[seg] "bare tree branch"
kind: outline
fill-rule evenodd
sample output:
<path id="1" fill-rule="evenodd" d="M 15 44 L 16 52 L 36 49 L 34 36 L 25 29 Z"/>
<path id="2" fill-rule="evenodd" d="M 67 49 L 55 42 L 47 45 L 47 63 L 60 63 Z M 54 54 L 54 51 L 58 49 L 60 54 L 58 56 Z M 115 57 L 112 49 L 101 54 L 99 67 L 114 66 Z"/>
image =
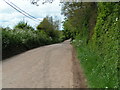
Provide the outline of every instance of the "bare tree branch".
<path id="1" fill-rule="evenodd" d="M 41 1 L 42 1 L 42 4 L 49 3 L 51 3 L 55 0 L 30 0 L 31 4 L 33 4 L 37 6 L 39 6 L 38 2 Z"/>

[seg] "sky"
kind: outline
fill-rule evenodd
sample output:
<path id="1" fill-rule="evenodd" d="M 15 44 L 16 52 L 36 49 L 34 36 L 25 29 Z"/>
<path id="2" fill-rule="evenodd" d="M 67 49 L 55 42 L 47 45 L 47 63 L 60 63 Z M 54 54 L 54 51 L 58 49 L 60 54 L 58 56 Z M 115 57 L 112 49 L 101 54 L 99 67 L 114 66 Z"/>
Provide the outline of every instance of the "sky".
<path id="1" fill-rule="evenodd" d="M 48 3 L 42 4 L 42 1 L 44 0 L 41 0 L 38 2 L 39 6 L 34 5 L 30 3 L 30 0 L 10 0 L 9 1 L 13 3 L 20 8 L 26 12 L 40 20 L 40 21 L 35 21 L 33 20 L 28 18 L 20 13 L 16 10 L 14 9 L 10 6 L 4 2 L 4 0 L 1 0 L 0 3 L 0 27 L 8 27 L 13 28 L 18 22 L 23 20 L 27 22 L 28 22 L 28 24 L 35 28 L 40 22 L 41 20 L 42 21 L 44 17 L 48 16 L 52 16 L 55 20 L 56 16 L 58 20 L 59 19 L 62 22 L 64 18 L 63 14 L 62 16 L 61 13 L 61 6 L 59 2 L 61 1 L 58 0 L 54 0 L 53 3 Z M 62 24 L 61 27 L 60 29 L 62 29 Z M 7 2 L 8 0 L 6 0 Z"/>

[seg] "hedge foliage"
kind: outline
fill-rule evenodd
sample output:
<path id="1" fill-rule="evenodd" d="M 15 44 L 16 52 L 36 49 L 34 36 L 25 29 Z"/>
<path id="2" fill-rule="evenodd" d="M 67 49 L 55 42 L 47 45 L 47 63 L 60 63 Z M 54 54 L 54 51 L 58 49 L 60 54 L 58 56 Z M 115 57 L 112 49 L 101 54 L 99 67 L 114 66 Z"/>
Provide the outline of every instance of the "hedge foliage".
<path id="1" fill-rule="evenodd" d="M 46 45 L 57 43 L 63 41 L 62 34 L 62 32 L 58 30 L 49 30 L 49 33 L 48 35 L 48 33 L 43 30 L 33 30 L 35 29 L 31 27 L 31 26 L 24 22 L 20 22 L 13 28 L 15 29 L 5 28 L 0 28 L 0 29 L 2 32 L 2 55 L 4 60 L 6 58 L 22 52 L 28 50 L 41 46 Z M 49 34 L 53 34 L 52 35 L 55 37 L 50 36 Z"/>
<path id="2" fill-rule="evenodd" d="M 74 37 L 73 43 L 76 48 L 77 52 L 77 55 L 84 70 L 85 75 L 87 79 L 88 87 L 91 88 L 119 88 L 120 82 L 119 76 L 120 74 L 120 66 L 119 57 L 120 59 L 119 52 L 119 42 L 120 34 L 119 36 L 120 31 L 118 27 L 119 17 L 119 10 L 120 8 L 119 3 L 111 2 L 103 2 L 99 3 L 95 3 L 95 8 L 92 8 L 92 3 L 79 3 L 79 8 L 75 8 L 70 11 L 69 13 L 70 7 L 74 5 L 74 7 L 75 7 L 75 3 L 70 3 L 67 11 L 68 11 L 68 15 L 64 25 L 65 29 L 64 32 L 69 34 L 70 36 L 71 34 L 74 36 L 70 37 L 72 36 L 69 37 L 72 38 Z M 79 18 L 74 21 L 74 23 L 79 21 L 78 25 L 78 27 L 74 25 L 71 21 L 71 19 L 77 18 Z M 83 13 L 78 16 L 79 17 L 75 16 L 77 10 L 79 10 L 79 13 Z M 71 33 L 71 31 L 75 31 L 76 34 Z M 67 25 L 69 25 L 73 28 L 68 28 L 70 27 Z M 76 7 L 78 6 L 78 2 L 76 5 Z M 70 15 L 72 15 L 73 16 L 71 18 Z M 79 19 L 80 15 L 82 17 Z M 72 14 L 70 12 L 74 12 Z M 88 6 L 89 4 L 90 6 L 90 7 Z"/>

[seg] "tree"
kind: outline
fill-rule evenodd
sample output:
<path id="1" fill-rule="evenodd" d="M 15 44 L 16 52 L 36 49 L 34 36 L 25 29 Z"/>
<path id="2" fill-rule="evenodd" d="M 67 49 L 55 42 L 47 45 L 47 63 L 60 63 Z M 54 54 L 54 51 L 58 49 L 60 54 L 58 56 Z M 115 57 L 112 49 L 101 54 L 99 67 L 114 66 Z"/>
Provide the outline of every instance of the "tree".
<path id="1" fill-rule="evenodd" d="M 28 29 L 33 30 L 35 29 L 29 25 L 25 22 L 24 21 L 20 21 L 17 25 L 14 26 L 14 29 L 18 29 L 16 28 L 21 29 L 23 29 L 30 30 Z"/>
<path id="2" fill-rule="evenodd" d="M 43 20 L 37 27 L 38 30 L 45 30 L 43 31 L 47 32 L 51 30 L 54 30 L 53 21 L 50 17 L 48 17 L 48 16 L 43 19 Z"/>
<path id="3" fill-rule="evenodd" d="M 42 30 L 43 31 L 49 36 L 53 39 L 55 39 L 59 37 L 58 26 L 59 26 L 58 19 L 57 21 L 53 21 L 53 18 L 51 17 L 47 17 L 49 16 L 45 17 L 41 23 L 37 26 L 37 30 Z"/>
<path id="4" fill-rule="evenodd" d="M 64 22 L 64 27 L 65 31 L 63 32 L 67 31 L 68 32 L 69 30 L 69 36 L 73 39 L 79 34 L 81 37 L 88 36 L 87 38 L 89 38 L 90 35 L 89 34 L 93 31 L 90 31 L 94 29 L 91 27 L 95 27 L 94 26 L 90 24 L 92 24 L 96 25 L 95 24 L 90 22 L 94 22 L 96 19 L 95 20 L 96 15 L 96 11 L 95 13 L 96 7 L 96 3 L 88 2 L 89 3 L 77 2 L 65 2 L 67 3 L 63 3 L 62 6 L 62 13 L 65 17 L 66 20 Z M 89 35 L 86 35 L 87 34 Z"/>

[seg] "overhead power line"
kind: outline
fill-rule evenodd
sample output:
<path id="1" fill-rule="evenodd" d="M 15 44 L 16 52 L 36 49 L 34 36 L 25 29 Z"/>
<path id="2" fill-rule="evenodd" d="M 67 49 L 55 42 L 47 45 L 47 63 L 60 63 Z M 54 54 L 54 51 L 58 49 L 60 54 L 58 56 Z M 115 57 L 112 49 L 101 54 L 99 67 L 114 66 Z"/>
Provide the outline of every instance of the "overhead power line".
<path id="1" fill-rule="evenodd" d="M 7 4 L 16 10 L 20 13 L 27 17 L 28 18 L 38 22 L 39 21 L 40 23 L 40 20 L 39 20 L 35 17 L 26 12 L 20 8 L 16 5 L 9 1 L 4 0 Z"/>
<path id="2" fill-rule="evenodd" d="M 23 10 L 13 3 L 9 1 L 9 2 L 20 10 L 33 18 L 39 20 L 37 18 L 31 15 Z"/>

